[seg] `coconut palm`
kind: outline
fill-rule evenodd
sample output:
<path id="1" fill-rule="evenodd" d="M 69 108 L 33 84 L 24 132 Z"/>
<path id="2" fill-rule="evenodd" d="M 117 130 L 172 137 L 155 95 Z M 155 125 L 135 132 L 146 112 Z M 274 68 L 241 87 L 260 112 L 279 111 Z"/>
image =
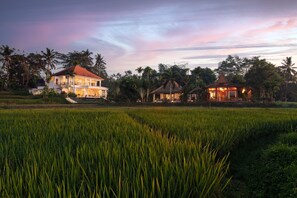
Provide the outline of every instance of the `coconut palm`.
<path id="1" fill-rule="evenodd" d="M 139 75 L 140 77 L 143 71 L 143 68 L 141 67 L 139 67 L 134 70 L 137 71 Z"/>
<path id="2" fill-rule="evenodd" d="M 92 69 L 94 72 L 95 73 L 101 77 L 105 78 L 107 77 L 106 66 L 105 67 L 106 63 L 103 56 L 100 54 L 96 54 L 95 59 L 95 63 L 93 69 Z"/>
<path id="3" fill-rule="evenodd" d="M 166 69 L 162 74 L 162 79 L 164 83 L 164 87 L 168 85 L 169 85 L 170 100 L 172 103 L 172 91 L 175 87 L 177 83 L 176 82 L 176 77 L 177 79 L 179 75 L 177 71 L 178 70 L 176 70 L 172 67 L 170 67 Z"/>
<path id="4" fill-rule="evenodd" d="M 144 103 L 145 89 L 143 87 L 144 82 L 142 78 L 137 78 L 139 77 L 135 76 L 135 88 L 140 97 L 142 103 L 143 101 Z"/>
<path id="5" fill-rule="evenodd" d="M 58 52 L 55 51 L 51 49 L 47 48 L 46 49 L 45 53 L 44 51 L 40 52 L 42 53 L 42 58 L 44 61 L 45 66 L 44 68 L 46 76 L 46 82 L 49 83 L 50 79 L 52 73 L 51 72 L 52 69 L 56 69 L 56 66 L 59 62 L 57 58 L 58 58 Z"/>
<path id="6" fill-rule="evenodd" d="M 296 76 L 297 75 L 297 71 L 295 71 L 295 68 L 297 68 L 293 66 L 296 64 L 292 62 L 292 57 L 286 57 L 286 59 L 283 59 L 282 65 L 278 67 L 280 68 L 283 75 L 285 79 L 285 101 L 287 101 L 288 87 L 288 83 L 293 80 Z"/>
<path id="7" fill-rule="evenodd" d="M 66 54 L 59 54 L 59 59 L 63 60 L 61 62 L 64 68 L 68 68 L 76 65 L 80 65 L 80 66 L 93 71 L 93 58 L 91 57 L 92 53 L 88 49 L 86 50 L 80 51 L 76 51 L 70 52 Z"/>
<path id="8" fill-rule="evenodd" d="M 148 102 L 149 95 L 151 90 L 151 86 L 152 82 L 150 81 L 152 81 L 152 77 L 155 72 L 156 71 L 152 69 L 152 68 L 148 66 L 144 68 L 143 71 L 143 76 L 145 84 L 146 92 L 146 101 Z"/>

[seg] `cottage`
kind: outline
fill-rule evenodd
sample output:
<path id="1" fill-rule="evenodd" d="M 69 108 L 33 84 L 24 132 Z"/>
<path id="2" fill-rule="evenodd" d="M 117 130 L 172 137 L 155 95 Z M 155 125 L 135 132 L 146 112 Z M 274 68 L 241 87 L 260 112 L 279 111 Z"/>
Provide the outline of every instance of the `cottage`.
<path id="1" fill-rule="evenodd" d="M 152 91 L 151 94 L 153 94 L 153 102 L 180 102 L 181 100 L 182 89 L 180 85 L 175 81 L 168 81 L 162 85 L 158 88 Z"/>
<path id="2" fill-rule="evenodd" d="M 252 92 L 250 88 L 242 85 L 229 83 L 223 74 L 219 75 L 218 80 L 213 84 L 209 85 L 206 87 L 207 91 L 208 97 L 207 96 L 208 101 L 221 102 L 232 102 L 243 101 L 247 101 L 251 100 L 252 94 Z"/>
<path id="3" fill-rule="evenodd" d="M 204 98 L 205 100 L 205 97 L 203 97 L 205 92 L 203 88 L 199 87 L 197 87 L 195 88 L 188 93 L 188 97 L 187 102 L 194 102 L 203 101 Z"/>
<path id="4" fill-rule="evenodd" d="M 57 91 L 58 92 L 73 93 L 77 95 L 77 97 L 94 98 L 106 98 L 107 94 L 108 88 L 104 87 L 101 86 L 101 83 L 104 79 L 91 72 L 84 68 L 78 65 L 71 67 L 63 70 L 52 75 L 49 84 L 49 88 L 51 88 Z"/>

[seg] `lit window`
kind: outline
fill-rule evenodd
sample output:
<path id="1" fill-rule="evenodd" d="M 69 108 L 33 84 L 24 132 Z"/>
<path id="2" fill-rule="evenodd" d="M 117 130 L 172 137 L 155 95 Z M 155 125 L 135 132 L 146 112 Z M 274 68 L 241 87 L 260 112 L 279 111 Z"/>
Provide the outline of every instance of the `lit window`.
<path id="1" fill-rule="evenodd" d="M 230 91 L 229 93 L 229 97 L 230 99 L 235 98 L 236 98 L 236 91 Z"/>

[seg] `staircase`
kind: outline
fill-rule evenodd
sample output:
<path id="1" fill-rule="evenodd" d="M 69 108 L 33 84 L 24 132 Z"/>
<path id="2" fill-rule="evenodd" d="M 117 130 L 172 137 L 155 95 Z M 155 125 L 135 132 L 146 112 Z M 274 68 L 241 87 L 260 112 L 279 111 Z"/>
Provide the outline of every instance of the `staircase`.
<path id="1" fill-rule="evenodd" d="M 101 104 L 108 103 L 108 100 L 107 100 L 103 98 L 69 98 L 73 101 L 80 104 Z"/>
<path id="2" fill-rule="evenodd" d="M 74 104 L 77 103 L 78 103 L 78 102 L 74 100 L 69 97 L 64 98 L 69 102 Z"/>

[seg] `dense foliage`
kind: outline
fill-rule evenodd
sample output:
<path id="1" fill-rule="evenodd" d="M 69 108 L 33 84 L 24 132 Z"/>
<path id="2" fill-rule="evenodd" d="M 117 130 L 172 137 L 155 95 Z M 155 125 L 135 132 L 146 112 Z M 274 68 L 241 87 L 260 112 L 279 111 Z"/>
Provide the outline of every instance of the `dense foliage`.
<path id="1" fill-rule="evenodd" d="M 252 193 L 253 197 L 297 197 L 297 185 L 296 181 L 297 175 L 297 132 L 295 131 L 290 133 L 280 135 L 276 143 L 271 145 L 261 153 L 257 161 L 257 163 L 253 163 L 251 167 L 254 171 L 251 171 L 249 186 L 253 189 Z"/>
<path id="2" fill-rule="evenodd" d="M 274 97 L 275 99 L 275 95 L 279 90 L 283 80 L 281 76 L 278 72 L 276 67 L 272 64 L 263 59 L 260 59 L 256 57 L 256 58 L 251 59 L 250 61 L 252 65 L 250 69 L 248 71 L 245 76 L 248 85 L 249 84 L 252 88 L 253 86 L 253 97 L 256 98 L 260 98 L 264 100 L 273 100 Z"/>
<path id="3" fill-rule="evenodd" d="M 6 45 L 2 45 L 0 48 L 0 90 L 28 90 L 29 88 L 38 87 L 38 79 L 44 79 L 45 82 L 49 82 L 52 72 L 60 66 L 67 68 L 72 66 L 79 65 L 88 69 L 94 73 L 100 76 L 106 77 L 105 64 L 106 64 L 102 55 L 100 54 L 96 54 L 96 60 L 93 65 L 92 51 L 86 50 L 80 52 L 76 51 L 65 54 L 60 53 L 52 49 L 47 48 L 43 51 L 34 53 L 24 54 L 26 53 L 19 53 L 20 50 L 17 50 Z"/>
<path id="4" fill-rule="evenodd" d="M 190 70 L 186 64 L 175 64 L 173 65 L 159 64 L 157 71 L 149 66 L 143 67 L 137 67 L 135 75 L 130 69 L 123 74 L 116 74 L 108 75 L 106 71 L 106 62 L 101 54 L 97 54 L 93 57 L 93 53 L 88 50 L 69 52 L 65 54 L 60 53 L 48 48 L 40 53 L 31 53 L 29 54 L 21 53 L 17 50 L 6 45 L 0 46 L 0 90 L 7 90 L 26 89 L 37 86 L 38 79 L 42 78 L 48 83 L 53 70 L 60 67 L 67 68 L 72 66 L 79 65 L 104 78 L 103 85 L 109 88 L 108 96 L 110 100 L 117 102 L 152 102 L 152 96 L 151 92 L 155 89 L 170 82 L 171 85 L 176 83 L 182 87 L 182 102 L 188 102 L 189 94 L 194 91 L 198 96 L 196 100 L 201 101 L 206 100 L 205 86 L 214 83 L 217 75 L 223 73 L 229 82 L 238 85 L 252 87 L 252 92 L 253 100 L 258 101 L 272 101 L 276 100 L 287 101 L 296 101 L 295 90 L 297 72 L 295 70 L 294 64 L 291 57 L 286 57 L 279 67 L 259 57 L 245 58 L 229 55 L 226 59 L 219 63 L 217 69 L 203 68 L 199 66 Z"/>

